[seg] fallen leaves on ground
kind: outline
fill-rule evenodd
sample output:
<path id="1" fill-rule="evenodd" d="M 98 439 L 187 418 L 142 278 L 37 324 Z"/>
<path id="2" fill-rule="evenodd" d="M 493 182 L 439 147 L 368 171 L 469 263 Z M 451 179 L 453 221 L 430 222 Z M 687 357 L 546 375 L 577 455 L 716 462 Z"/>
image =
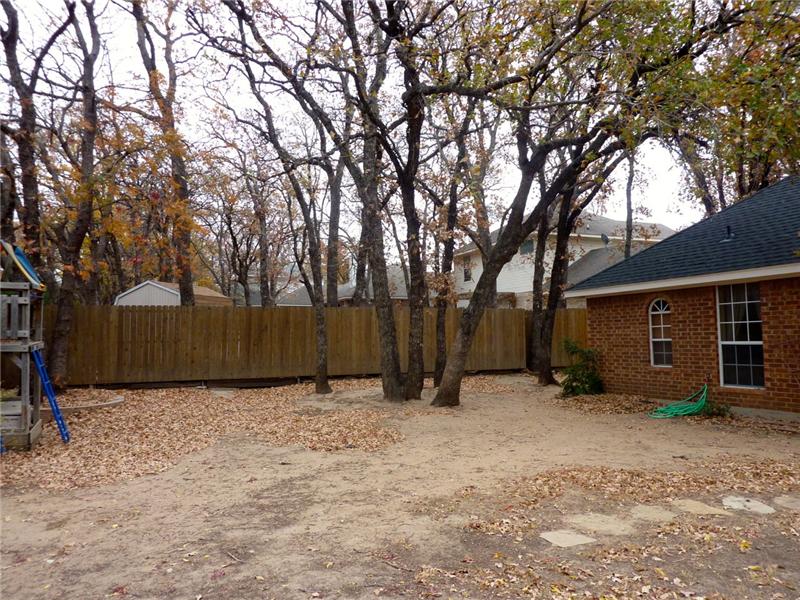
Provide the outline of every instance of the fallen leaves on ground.
<path id="1" fill-rule="evenodd" d="M 118 390 L 99 388 L 71 388 L 57 393 L 57 400 L 61 408 L 67 408 L 83 406 L 89 406 L 106 404 L 117 400 L 123 397 L 123 394 Z M 47 404 L 45 400 L 42 406 L 46 408 Z"/>
<path id="2" fill-rule="evenodd" d="M 520 393 L 519 388 L 502 382 L 503 376 L 485 375 L 478 374 L 463 378 L 461 389 L 465 392 L 491 394 L 501 394 Z M 536 383 L 536 379 L 531 376 L 531 382 Z"/>
<path id="3" fill-rule="evenodd" d="M 577 410 L 589 414 L 632 414 L 649 412 L 663 404 L 659 402 L 639 395 L 608 393 L 592 395 L 583 395 L 571 397 L 562 397 L 558 396 L 549 401 L 557 406 Z M 800 420 L 773 420 L 756 416 L 743 416 L 731 414 L 727 416 L 709 416 L 701 415 L 675 418 L 678 420 L 699 425 L 720 427 L 728 429 L 769 433 L 777 433 L 800 434 Z"/>
<path id="4" fill-rule="evenodd" d="M 566 489 L 580 488 L 601 496 L 605 499 L 632 502 L 649 502 L 701 493 L 705 494 L 724 491 L 734 491 L 752 493 L 781 490 L 787 491 L 800 489 L 800 462 L 790 459 L 784 461 L 773 459 L 727 456 L 688 463 L 686 469 L 677 470 L 635 469 L 619 469 L 607 467 L 578 467 L 549 470 L 534 476 L 503 483 L 500 491 L 524 505 L 533 506 L 543 499 L 559 495 Z"/>
<path id="5" fill-rule="evenodd" d="M 703 594 L 694 575 L 712 564 L 726 574 L 746 571 L 749 584 L 776 592 L 797 590 L 786 579 L 785 567 L 753 565 L 761 548 L 783 544 L 790 548 L 800 529 L 800 514 L 781 511 L 767 519 L 732 520 L 728 517 L 715 518 L 687 514 L 659 525 L 640 525 L 638 534 L 621 542 L 611 538 L 575 551 L 541 551 L 540 527 L 561 528 L 565 504 L 579 503 L 575 510 L 587 510 L 587 505 L 624 514 L 630 505 L 640 502 L 666 503 L 674 498 L 717 496 L 733 491 L 762 495 L 800 491 L 800 465 L 794 456 L 780 460 L 727 456 L 689 463 L 685 470 L 614 469 L 603 467 L 576 467 L 550 470 L 531 476 L 505 480 L 483 490 L 470 485 L 449 497 L 418 507 L 439 520 L 456 514 L 464 519 L 465 530 L 482 537 L 472 539 L 468 546 L 476 553 L 456 568 L 453 563 L 419 566 L 414 580 L 423 593 L 436 597 L 444 590 L 454 597 L 515 598 L 712 598 L 735 597 L 722 593 Z M 789 598 L 777 592 L 772 598 Z"/>
<path id="6" fill-rule="evenodd" d="M 38 486 L 53 489 L 67 489 L 128 479 L 165 470 L 180 457 L 212 445 L 222 436 L 230 434 L 250 435 L 274 445 L 301 445 L 313 450 L 329 451 L 347 449 L 374 450 L 382 448 L 401 439 L 399 432 L 383 425 L 385 410 L 366 409 L 310 411 L 297 405 L 296 400 L 311 393 L 313 388 L 309 383 L 272 388 L 236 390 L 230 399 L 200 388 L 181 388 L 138 390 L 85 390 L 85 397 L 77 390 L 68 395 L 69 403 L 88 404 L 102 398 L 122 395 L 126 400 L 114 408 L 73 412 L 67 419 L 73 440 L 67 445 L 62 444 L 52 423 L 45 425 L 40 444 L 30 452 L 10 451 L 1 458 L 3 485 Z M 92 398 L 90 403 L 81 398 Z"/>
<path id="7" fill-rule="evenodd" d="M 577 410 L 591 414 L 629 414 L 650 411 L 658 405 L 655 401 L 636 395 L 607 393 L 594 395 L 583 395 L 571 397 L 558 397 L 553 400 L 557 405 Z"/>
<path id="8" fill-rule="evenodd" d="M 480 490 L 474 486 L 469 486 L 450 496 L 420 500 L 417 504 L 417 510 L 440 520 L 457 513 L 470 516 L 465 521 L 465 529 L 491 535 L 517 537 L 529 535 L 538 528 L 536 513 L 543 503 L 559 497 L 569 490 L 577 490 L 583 495 L 597 497 L 604 502 L 655 502 L 695 495 L 734 492 L 756 494 L 768 492 L 786 492 L 800 490 L 800 462 L 791 458 L 783 461 L 759 458 L 725 456 L 720 459 L 711 459 L 689 463 L 685 470 L 624 469 L 605 467 L 573 467 L 547 470 L 535 475 L 505 480 L 490 489 Z"/>

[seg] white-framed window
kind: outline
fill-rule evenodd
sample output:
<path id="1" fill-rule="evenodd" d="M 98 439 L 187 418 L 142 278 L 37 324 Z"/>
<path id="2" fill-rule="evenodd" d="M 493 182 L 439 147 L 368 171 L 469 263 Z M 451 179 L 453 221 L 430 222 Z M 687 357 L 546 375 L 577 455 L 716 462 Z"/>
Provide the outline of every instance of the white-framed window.
<path id="1" fill-rule="evenodd" d="M 719 358 L 720 356 L 720 383 L 725 386 L 764 387 L 764 359 L 759 286 L 757 282 L 717 286 Z"/>
<path id="2" fill-rule="evenodd" d="M 468 282 L 472 281 L 472 268 L 471 261 L 465 260 L 463 263 L 463 278 L 464 282 Z"/>
<path id="3" fill-rule="evenodd" d="M 651 360 L 651 365 L 659 367 L 671 367 L 673 363 L 671 328 L 671 307 L 667 300 L 661 298 L 657 298 L 651 302 L 649 309 L 649 325 Z"/>

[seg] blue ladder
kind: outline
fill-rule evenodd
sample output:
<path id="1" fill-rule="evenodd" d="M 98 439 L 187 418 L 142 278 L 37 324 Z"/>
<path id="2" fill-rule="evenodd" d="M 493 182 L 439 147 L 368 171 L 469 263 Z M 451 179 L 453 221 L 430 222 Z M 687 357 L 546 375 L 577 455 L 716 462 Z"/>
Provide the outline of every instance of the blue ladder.
<path id="1" fill-rule="evenodd" d="M 70 440 L 70 435 L 56 399 L 55 392 L 45 367 L 44 361 L 39 350 L 35 350 L 31 352 L 34 359 L 34 363 L 40 378 L 54 418 L 56 422 L 62 441 L 67 444 Z"/>

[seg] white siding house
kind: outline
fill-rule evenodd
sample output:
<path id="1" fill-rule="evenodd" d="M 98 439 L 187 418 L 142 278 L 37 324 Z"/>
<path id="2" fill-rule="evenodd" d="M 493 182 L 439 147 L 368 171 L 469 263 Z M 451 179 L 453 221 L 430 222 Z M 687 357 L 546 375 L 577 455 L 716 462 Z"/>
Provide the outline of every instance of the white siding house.
<path id="1" fill-rule="evenodd" d="M 522 308 L 530 308 L 532 299 L 532 285 L 534 270 L 534 258 L 535 240 L 531 237 L 522 244 L 519 250 L 503 268 L 497 280 L 498 306 Z M 586 215 L 570 238 L 568 247 L 570 265 L 591 251 L 607 247 L 603 235 L 612 243 L 620 244 L 624 238 L 624 222 L 596 215 Z M 482 263 L 480 251 L 474 244 L 469 244 L 456 251 L 454 269 L 456 291 L 459 297 L 458 305 L 462 307 L 466 306 L 482 272 Z M 675 232 L 664 225 L 651 223 L 635 223 L 635 232 L 634 241 L 640 246 L 652 245 Z M 548 241 L 548 247 L 545 252 L 545 268 L 547 274 L 552 266 L 554 254 L 555 236 L 553 233 Z M 495 240 L 498 232 L 494 230 L 491 237 Z"/>

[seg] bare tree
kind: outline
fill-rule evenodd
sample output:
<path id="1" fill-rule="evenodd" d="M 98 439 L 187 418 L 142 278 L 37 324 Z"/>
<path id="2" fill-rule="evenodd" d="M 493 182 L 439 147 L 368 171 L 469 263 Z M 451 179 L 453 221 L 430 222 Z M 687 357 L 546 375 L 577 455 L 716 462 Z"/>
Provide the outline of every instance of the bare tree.
<path id="1" fill-rule="evenodd" d="M 181 301 L 184 306 L 194 305 L 194 293 L 191 263 L 191 244 L 192 222 L 190 210 L 190 192 L 184 145 L 176 127 L 175 108 L 178 80 L 178 72 L 174 48 L 175 41 L 171 21 L 178 5 L 178 0 L 166 0 L 166 15 L 163 32 L 154 26 L 145 14 L 142 0 L 131 0 L 131 12 L 135 19 L 137 31 L 137 45 L 147 76 L 149 90 L 158 110 L 157 122 L 169 151 L 173 184 L 176 217 L 173 226 L 173 238 Z M 153 33 L 159 36 L 163 45 L 163 57 L 166 67 L 165 88 L 156 60 L 156 47 L 152 37 Z"/>
<path id="2" fill-rule="evenodd" d="M 95 153 L 98 125 L 97 99 L 95 83 L 95 69 L 101 46 L 101 42 L 92 1 L 83 0 L 82 3 L 89 32 L 88 40 L 78 19 L 72 19 L 72 26 L 80 54 L 79 77 L 74 84 L 81 100 L 79 133 L 73 142 L 71 134 L 55 127 L 50 131 L 59 139 L 61 154 L 78 177 L 62 177 L 49 155 L 49 150 L 43 143 L 40 147 L 40 155 L 50 174 L 55 191 L 61 198 L 67 209 L 63 220 L 51 226 L 52 236 L 57 245 L 63 266 L 52 339 L 48 351 L 48 361 L 53 382 L 57 385 L 64 385 L 67 375 L 68 345 L 77 294 L 83 282 L 81 250 L 91 225 L 97 191 Z M 72 107 L 68 104 L 63 110 L 68 113 Z"/>

